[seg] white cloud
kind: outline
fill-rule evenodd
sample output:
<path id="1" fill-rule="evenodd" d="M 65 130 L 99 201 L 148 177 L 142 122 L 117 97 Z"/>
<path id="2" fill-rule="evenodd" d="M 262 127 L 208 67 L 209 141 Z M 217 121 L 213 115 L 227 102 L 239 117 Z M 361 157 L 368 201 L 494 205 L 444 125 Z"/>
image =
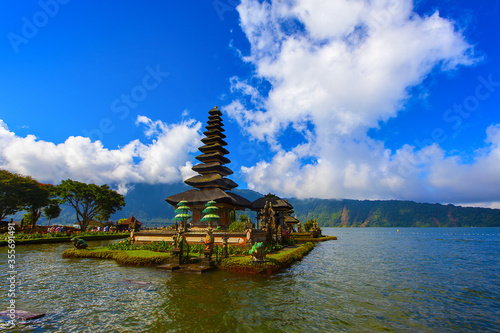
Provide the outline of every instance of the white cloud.
<path id="1" fill-rule="evenodd" d="M 250 188 L 263 192 L 274 192 L 284 195 L 302 197 L 377 199 L 397 199 L 414 200 L 423 202 L 466 203 L 497 201 L 500 196 L 500 175 L 498 167 L 500 163 L 500 125 L 493 125 L 488 128 L 484 149 L 477 151 L 472 162 L 465 164 L 456 156 L 446 156 L 445 152 L 436 144 L 426 146 L 419 150 L 407 144 L 393 153 L 378 142 L 367 138 L 363 141 L 355 140 L 336 142 L 330 142 L 327 152 L 323 151 L 318 154 L 321 158 L 315 163 L 302 165 L 301 160 L 305 155 L 293 149 L 288 152 L 280 149 L 270 162 L 260 162 L 251 167 L 243 167 L 242 171 L 245 176 Z"/>
<path id="2" fill-rule="evenodd" d="M 199 144 L 201 123 L 191 120 L 176 124 L 166 124 L 158 120 L 154 121 L 144 116 L 138 116 L 136 125 L 146 125 L 145 134 L 153 138 L 152 144 L 143 144 L 139 140 L 135 140 L 118 149 L 111 150 L 103 147 L 100 141 L 91 142 L 89 138 L 80 136 L 70 137 L 64 142 L 58 145 L 41 140 L 32 135 L 21 137 L 10 131 L 5 123 L 0 119 L 0 168 L 15 172 L 32 176 L 42 182 L 56 183 L 68 178 L 81 181 L 99 184 L 115 184 L 122 193 L 128 190 L 128 184 L 137 182 L 160 183 L 169 183 L 181 181 L 186 174 L 186 167 L 190 167 L 189 153 L 195 151 Z"/>
<path id="3" fill-rule="evenodd" d="M 260 139 L 265 135 L 259 131 L 267 128 L 266 136 L 271 139 L 290 123 L 302 123 L 304 118 L 311 119 L 317 127 L 318 135 L 346 134 L 375 126 L 379 121 L 394 117 L 408 95 L 408 88 L 421 82 L 432 69 L 437 65 L 448 69 L 473 62 L 468 55 L 471 49 L 460 34 L 454 31 L 453 24 L 436 14 L 422 18 L 408 10 L 408 5 L 395 7 L 390 1 L 297 1 L 295 6 L 291 7 L 283 2 L 274 2 L 272 6 L 265 2 L 260 5 L 258 1 L 246 0 L 239 7 L 242 27 L 251 42 L 252 54 L 245 59 L 255 64 L 257 75 L 270 81 L 273 87 L 267 99 L 259 105 L 259 111 L 246 111 L 245 121 L 240 123 L 248 128 L 249 133 Z M 292 19 L 301 20 L 305 28 L 288 36 L 282 23 Z M 248 95 L 251 88 L 233 78 L 232 87 Z M 384 10 L 387 14 L 382 26 L 374 18 L 381 17 Z M 250 94 L 255 101 L 255 90 Z M 232 107 L 228 111 L 232 115 Z"/>
<path id="4" fill-rule="evenodd" d="M 268 142 L 275 153 L 272 160 L 241 168 L 249 187 L 266 193 L 270 191 L 287 196 L 333 198 L 387 199 L 391 198 L 443 202 L 469 202 L 480 200 L 486 201 L 500 198 L 500 186 L 491 186 L 491 182 L 500 185 L 498 169 L 498 133 L 495 126 L 489 129 L 485 150 L 476 154 L 473 164 L 461 164 L 457 157 L 449 156 L 436 144 L 416 149 L 408 144 L 395 151 L 386 150 L 383 143 L 370 139 L 367 135 L 367 129 L 377 127 L 379 122 L 395 117 L 409 97 L 409 89 L 419 84 L 435 69 L 446 71 L 476 63 L 471 46 L 450 20 L 441 17 L 438 12 L 428 16 L 420 16 L 413 11 L 413 2 L 408 0 L 376 0 L 372 1 L 340 0 L 335 1 L 307 0 L 262 2 L 255 0 L 243 0 L 237 8 L 240 14 L 242 28 L 250 42 L 252 52 L 242 59 L 255 65 L 255 80 L 231 78 L 231 86 L 237 98 L 223 109 L 252 137 Z M 279 135 L 290 126 L 304 136 L 304 144 L 285 150 Z M 266 80 L 273 86 L 267 94 L 260 94 L 258 82 Z M 481 188 L 490 179 L 489 193 L 481 196 Z"/>
<path id="5" fill-rule="evenodd" d="M 478 207 L 485 208 L 500 209 L 500 202 L 479 202 L 477 203 L 471 203 L 473 204 L 465 203 L 459 203 L 459 205 L 466 207 Z"/>

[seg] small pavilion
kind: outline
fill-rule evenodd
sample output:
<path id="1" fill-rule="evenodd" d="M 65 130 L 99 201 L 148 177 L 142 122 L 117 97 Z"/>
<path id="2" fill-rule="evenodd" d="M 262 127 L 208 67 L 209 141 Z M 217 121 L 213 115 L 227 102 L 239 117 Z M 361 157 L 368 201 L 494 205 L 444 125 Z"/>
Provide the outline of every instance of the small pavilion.
<path id="1" fill-rule="evenodd" d="M 275 222 L 280 225 L 281 225 L 282 229 L 285 228 L 285 217 L 287 213 L 293 211 L 293 207 L 288 201 L 281 198 L 273 194 L 270 193 L 252 202 L 249 208 L 253 211 L 257 211 L 257 220 L 260 221 L 261 219 L 261 212 L 264 208 L 268 201 L 272 206 L 272 208 L 275 213 Z"/>
<path id="2" fill-rule="evenodd" d="M 232 170 L 226 166 L 230 161 L 225 155 L 229 154 L 228 150 L 223 147 L 228 145 L 224 140 L 225 138 L 221 111 L 215 106 L 209 113 L 206 129 L 204 133 L 205 137 L 201 140 L 203 145 L 198 148 L 202 154 L 195 157 L 200 163 L 192 167 L 192 170 L 199 174 L 184 181 L 188 185 L 194 188 L 184 192 L 173 195 L 165 199 L 169 204 L 175 206 L 182 200 L 184 200 L 192 213 L 191 228 L 206 228 L 209 222 L 201 222 L 203 216 L 202 212 L 207 202 L 212 200 L 219 209 L 218 214 L 220 218 L 217 225 L 224 229 L 229 225 L 229 213 L 234 210 L 244 210 L 250 207 L 251 202 L 244 198 L 230 191 L 238 186 L 235 182 L 225 177 L 234 174 Z"/>
<path id="3" fill-rule="evenodd" d="M 285 215 L 284 220 L 286 226 L 289 231 L 293 232 L 298 231 L 294 226 L 301 222 L 300 221 L 291 215 L 295 212 L 292 210 L 288 211 L 285 211 Z"/>
<path id="4" fill-rule="evenodd" d="M 133 231 L 138 231 L 142 225 L 142 223 L 137 220 L 132 214 L 128 219 L 122 222 L 117 225 L 117 229 L 121 231 L 125 231 L 130 229 L 132 228 L 135 230 Z"/>

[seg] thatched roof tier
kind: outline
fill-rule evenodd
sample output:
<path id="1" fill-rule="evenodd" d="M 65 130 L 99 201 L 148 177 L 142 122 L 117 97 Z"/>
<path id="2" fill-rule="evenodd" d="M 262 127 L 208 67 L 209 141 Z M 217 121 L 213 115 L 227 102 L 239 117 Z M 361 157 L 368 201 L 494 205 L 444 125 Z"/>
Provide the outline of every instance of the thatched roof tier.
<path id="1" fill-rule="evenodd" d="M 198 175 L 190 178 L 184 181 L 188 185 L 201 189 L 203 188 L 216 187 L 220 188 L 224 190 L 230 190 L 239 186 L 235 182 L 229 179 L 223 177 L 217 174 L 214 174 L 209 176 L 205 175 Z"/>
<path id="2" fill-rule="evenodd" d="M 236 194 L 230 192 L 226 192 L 218 188 L 212 188 L 201 190 L 193 189 L 177 194 L 171 196 L 166 199 L 167 202 L 172 205 L 176 205 L 179 201 L 184 200 L 188 201 L 187 205 L 192 206 L 201 205 L 205 205 L 208 201 L 212 200 L 219 204 L 226 204 L 230 206 L 233 206 L 238 209 L 243 209 L 248 208 L 251 204 L 251 202 L 244 198 Z"/>
<path id="3" fill-rule="evenodd" d="M 141 221 L 140 223 L 132 214 L 132 216 L 128 218 L 128 219 L 124 221 L 119 223 L 119 225 L 129 225 L 133 223 L 134 223 L 138 226 L 142 225 Z"/>
<path id="4" fill-rule="evenodd" d="M 226 149 L 222 147 L 222 145 L 215 143 L 216 144 L 209 145 L 205 145 L 198 148 L 198 150 L 202 152 L 203 153 L 207 153 L 216 152 L 223 155 L 228 154 L 229 154 L 229 151 Z"/>
<path id="5" fill-rule="evenodd" d="M 214 108 L 209 111 L 209 113 L 211 116 L 215 115 L 222 116 L 222 113 L 217 107 L 216 105 Z"/>
<path id="6" fill-rule="evenodd" d="M 221 146 L 227 146 L 227 142 L 223 140 L 219 137 L 214 137 L 212 138 L 205 138 L 201 139 L 201 143 L 202 142 L 207 145 L 210 145 L 217 144 Z"/>
<path id="7" fill-rule="evenodd" d="M 222 119 L 219 117 L 215 118 L 217 119 L 213 118 L 215 119 L 209 119 L 209 121 L 207 121 L 207 125 L 215 125 L 224 126 L 223 122 L 222 124 Z"/>
<path id="8" fill-rule="evenodd" d="M 226 130 L 222 128 L 220 124 L 212 124 L 214 125 L 209 125 L 205 126 L 206 130 L 209 131 L 216 131 L 223 132 Z"/>
<path id="9" fill-rule="evenodd" d="M 192 170 L 199 173 L 200 174 L 207 174 L 216 173 L 225 176 L 233 174 L 233 171 L 229 168 L 225 166 L 218 162 L 212 162 L 203 164 L 201 163 L 196 165 L 192 167 Z"/>
<path id="10" fill-rule="evenodd" d="M 220 131 L 216 129 L 211 129 L 213 130 L 208 130 L 202 133 L 208 138 L 217 137 L 219 137 L 223 139 L 227 136 Z"/>
<path id="11" fill-rule="evenodd" d="M 277 196 L 273 194 L 268 194 L 256 200 L 251 204 L 250 209 L 255 211 L 259 211 L 263 209 L 264 209 L 265 205 L 268 200 L 272 205 L 272 209 L 275 211 L 287 211 L 293 209 L 293 206 L 286 201 Z"/>
<path id="12" fill-rule="evenodd" d="M 229 224 L 229 210 L 236 209 L 240 210 L 248 208 L 252 203 L 244 198 L 228 191 L 238 186 L 235 182 L 225 177 L 233 173 L 234 171 L 223 165 L 231 162 L 225 155 L 230 153 L 225 147 L 228 144 L 223 140 L 226 136 L 222 132 L 224 131 L 221 117 L 222 113 L 216 107 L 210 110 L 206 128 L 208 130 L 203 133 L 206 137 L 201 140 L 204 145 L 198 148 L 203 153 L 195 158 L 203 163 L 192 166 L 192 170 L 199 174 L 184 181 L 185 183 L 195 188 L 169 197 L 165 200 L 174 206 L 178 202 L 183 199 L 187 201 L 189 206 L 193 207 L 193 220 L 199 220 L 199 205 L 205 204 L 207 201 L 214 200 L 220 208 L 224 207 L 221 223 L 225 224 Z M 195 224 L 200 221 L 194 221 Z"/>
<path id="13" fill-rule="evenodd" d="M 287 215 L 285 215 L 284 220 L 285 223 L 288 224 L 298 224 L 299 222 L 300 221 L 295 218 L 291 216 Z"/>
<path id="14" fill-rule="evenodd" d="M 221 116 L 219 115 L 209 115 L 208 119 L 210 120 L 208 121 L 217 120 L 222 120 Z"/>
<path id="15" fill-rule="evenodd" d="M 196 156 L 195 158 L 201 162 L 205 163 L 214 162 L 218 162 L 222 164 L 227 164 L 231 162 L 229 159 L 217 153 L 213 153 L 211 154 L 204 154 Z"/>

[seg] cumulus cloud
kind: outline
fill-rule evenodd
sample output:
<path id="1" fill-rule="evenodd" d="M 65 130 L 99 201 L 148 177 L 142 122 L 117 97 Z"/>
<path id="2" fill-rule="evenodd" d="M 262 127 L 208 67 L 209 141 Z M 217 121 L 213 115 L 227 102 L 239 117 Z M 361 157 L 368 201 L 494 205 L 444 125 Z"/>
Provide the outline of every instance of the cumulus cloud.
<path id="1" fill-rule="evenodd" d="M 98 184 L 115 184 L 121 193 L 125 193 L 128 189 L 130 183 L 142 182 L 153 183 L 171 183 L 181 181 L 190 173 L 185 169 L 191 167 L 189 160 L 189 153 L 195 151 L 199 143 L 201 123 L 190 120 L 175 124 L 167 124 L 158 120 L 154 121 L 144 116 L 138 116 L 136 124 L 144 127 L 145 134 L 153 139 L 151 144 L 143 144 L 139 140 L 135 140 L 118 149 L 105 149 L 100 141 L 91 142 L 90 138 L 78 136 L 71 136 L 64 142 L 60 144 L 39 140 L 33 135 L 21 137 L 10 131 L 5 123 L 0 119 L 0 168 L 15 172 L 32 176 L 42 182 L 57 183 L 65 179 L 69 179 Z"/>
<path id="2" fill-rule="evenodd" d="M 479 62 L 474 55 L 473 48 L 451 21 L 440 16 L 438 12 L 423 17 L 413 11 L 413 2 L 409 0 L 381 0 L 367 1 L 347 0 L 329 1 L 315 0 L 271 1 L 243 0 L 237 8 L 240 15 L 241 26 L 251 45 L 250 54 L 242 58 L 255 66 L 255 77 L 251 79 L 234 77 L 230 81 L 235 99 L 224 109 L 252 139 L 266 141 L 275 152 L 271 161 L 261 161 L 252 166 L 241 167 L 250 188 L 264 192 L 272 191 L 287 196 L 333 198 L 386 199 L 392 198 L 442 202 L 467 202 L 481 200 L 485 201 L 500 197 L 498 173 L 493 170 L 498 166 L 498 144 L 497 125 L 488 129 L 486 148 L 477 154 L 472 164 L 462 164 L 457 157 L 448 156 L 437 143 L 420 148 L 406 145 L 394 151 L 385 148 L 383 143 L 369 138 L 367 134 L 368 129 L 377 127 L 379 123 L 397 115 L 409 97 L 410 89 L 419 84 L 434 70 L 447 71 Z M 304 143 L 285 150 L 279 135 L 288 127 L 303 135 Z M 488 180 L 490 192 L 481 194 L 481 186 Z M 271 84 L 271 89 L 263 89 L 258 83 L 265 80 Z M 473 180 L 477 173 L 482 173 L 478 183 Z"/>
<path id="3" fill-rule="evenodd" d="M 394 152 L 384 148 L 383 145 L 373 140 L 367 139 L 363 142 L 343 142 L 331 147 L 329 154 L 320 154 L 321 158 L 314 163 L 302 164 L 300 156 L 293 148 L 291 151 L 279 150 L 270 162 L 260 162 L 253 166 L 242 168 L 250 188 L 264 192 L 269 191 L 300 197 L 376 199 L 393 199 L 414 200 L 424 202 L 447 202 L 458 203 L 491 202 L 500 197 L 500 175 L 497 170 L 500 163 L 500 125 L 493 125 L 488 128 L 484 148 L 476 152 L 473 162 L 464 163 L 458 156 L 446 156 L 446 152 L 436 144 L 426 146 L 418 150 L 414 146 L 406 145 Z"/>

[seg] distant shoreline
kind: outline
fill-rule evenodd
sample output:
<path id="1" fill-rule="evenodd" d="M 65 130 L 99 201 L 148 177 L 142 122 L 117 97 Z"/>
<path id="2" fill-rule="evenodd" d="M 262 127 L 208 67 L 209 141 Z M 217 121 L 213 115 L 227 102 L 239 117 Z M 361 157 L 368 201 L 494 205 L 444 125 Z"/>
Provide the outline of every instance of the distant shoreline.
<path id="1" fill-rule="evenodd" d="M 122 233 L 120 234 L 101 235 L 89 236 L 82 236 L 80 237 L 76 234 L 71 236 L 65 237 L 42 238 L 34 239 L 20 240 L 16 240 L 15 244 L 18 245 L 40 244 L 51 243 L 62 243 L 66 242 L 69 243 L 73 237 L 77 237 L 85 240 L 86 241 L 108 240 L 115 239 L 121 239 L 129 237 L 129 233 Z M 8 246 L 8 241 L 0 241 L 0 247 Z"/>

